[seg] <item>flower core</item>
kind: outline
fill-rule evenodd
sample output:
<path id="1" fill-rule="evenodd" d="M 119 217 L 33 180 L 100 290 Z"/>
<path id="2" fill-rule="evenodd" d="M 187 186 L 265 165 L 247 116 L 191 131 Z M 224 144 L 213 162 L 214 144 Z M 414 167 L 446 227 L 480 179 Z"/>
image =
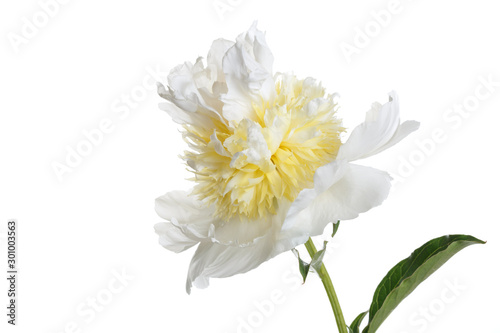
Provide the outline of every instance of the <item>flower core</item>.
<path id="1" fill-rule="evenodd" d="M 336 118 L 336 104 L 333 99 L 334 95 L 325 95 L 325 89 L 313 79 L 298 80 L 294 75 L 278 74 L 275 79 L 276 94 L 270 101 L 260 98 L 260 102 L 254 103 L 250 117 L 245 118 L 237 123 L 228 121 L 223 117 L 212 117 L 213 126 L 209 129 L 193 125 L 185 125 L 184 137 L 194 151 L 186 151 L 183 157 L 194 172 L 193 180 L 197 183 L 193 193 L 206 203 L 215 205 L 217 217 L 226 222 L 233 218 L 248 219 L 258 219 L 277 212 L 279 204 L 285 199 L 293 202 L 301 190 L 313 187 L 313 177 L 317 168 L 334 160 L 341 144 L 340 135 L 344 130 L 340 120 Z"/>

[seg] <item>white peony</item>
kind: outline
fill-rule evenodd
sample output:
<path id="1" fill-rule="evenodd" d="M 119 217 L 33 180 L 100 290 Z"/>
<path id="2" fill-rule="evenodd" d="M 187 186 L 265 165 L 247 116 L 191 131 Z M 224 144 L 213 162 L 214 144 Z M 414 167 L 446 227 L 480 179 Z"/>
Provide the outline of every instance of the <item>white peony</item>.
<path id="1" fill-rule="evenodd" d="M 208 287 L 210 277 L 226 277 L 251 270 L 273 257 L 306 242 L 309 237 L 321 234 L 328 223 L 355 218 L 360 214 L 382 203 L 389 193 L 391 177 L 385 172 L 350 162 L 376 154 L 395 144 L 419 127 L 416 121 L 408 121 L 400 124 L 398 96 L 392 91 L 387 104 L 374 103 L 364 122 L 354 129 L 345 143 L 341 143 L 340 136 L 345 130 L 337 116 L 334 95 L 326 94 L 322 85 L 312 78 L 300 79 L 291 74 L 273 73 L 273 56 L 265 41 L 265 35 L 254 26 L 238 37 L 235 42 L 220 39 L 213 42 L 205 65 L 201 57 L 194 64 L 187 62 L 174 68 L 168 76 L 168 89 L 159 83 L 159 95 L 169 101 L 159 106 L 185 129 L 183 135 L 190 149 L 182 156 L 194 174 L 193 180 L 196 184 L 190 192 L 178 191 L 168 192 L 156 200 L 156 212 L 167 221 L 154 225 L 160 244 L 171 251 L 180 252 L 198 244 L 190 265 L 187 280 L 188 294 L 193 285 L 200 288 Z"/>

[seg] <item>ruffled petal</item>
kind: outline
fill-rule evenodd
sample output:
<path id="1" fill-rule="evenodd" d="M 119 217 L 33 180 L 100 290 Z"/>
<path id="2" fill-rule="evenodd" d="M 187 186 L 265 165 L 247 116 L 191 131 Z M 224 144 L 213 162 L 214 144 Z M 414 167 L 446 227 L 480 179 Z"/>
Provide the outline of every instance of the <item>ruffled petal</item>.
<path id="1" fill-rule="evenodd" d="M 168 89 L 164 87 L 161 83 L 158 83 L 158 94 L 173 104 L 167 103 L 160 104 L 160 108 L 166 111 L 172 117 L 175 122 L 182 124 L 189 124 L 201 127 L 210 128 L 214 127 L 214 121 L 224 121 L 222 118 L 222 103 L 220 99 L 221 94 L 226 93 L 227 88 L 222 67 L 222 59 L 227 50 L 235 43 L 222 39 L 214 41 L 209 51 L 207 59 L 207 66 L 205 67 L 203 63 L 203 59 L 199 57 L 194 64 L 186 62 L 177 66 L 171 70 L 168 76 Z"/>
<path id="2" fill-rule="evenodd" d="M 367 112 L 365 122 L 357 126 L 352 132 L 346 143 L 341 146 L 336 159 L 343 159 L 351 161 L 368 157 L 380 152 L 392 146 L 400 141 L 410 133 L 418 129 L 419 123 L 414 121 L 406 122 L 400 125 L 399 108 L 399 100 L 397 95 L 394 91 L 389 94 L 389 101 L 383 105 L 376 103 L 373 104 L 371 110 Z"/>
<path id="3" fill-rule="evenodd" d="M 201 104 L 205 103 L 199 92 L 197 83 L 203 87 L 205 87 L 210 79 L 205 76 L 205 82 L 201 81 L 201 75 L 204 71 L 204 67 L 202 62 L 202 58 L 198 58 L 194 65 L 190 62 L 186 62 L 175 67 L 171 70 L 168 76 L 168 82 L 169 90 L 159 90 L 160 96 L 170 101 L 183 110 L 190 112 L 196 112 Z"/>
<path id="4" fill-rule="evenodd" d="M 212 72 L 216 74 L 216 82 L 224 82 L 225 84 L 225 80 L 224 73 L 222 67 L 222 61 L 224 56 L 230 47 L 231 48 L 235 43 L 232 41 L 221 39 L 216 39 L 212 44 L 207 56 L 207 66 Z"/>
<path id="5" fill-rule="evenodd" d="M 227 52 L 223 59 L 222 65 L 228 90 L 227 94 L 222 96 L 222 101 L 224 102 L 223 113 L 224 118 L 231 122 L 237 123 L 245 118 L 256 120 L 256 116 L 253 108 L 253 104 L 261 105 L 265 101 L 271 104 L 276 94 L 272 70 L 272 66 L 274 59 L 272 54 L 266 43 L 264 34 L 256 28 L 255 22 L 250 29 L 238 37 L 235 43 Z"/>

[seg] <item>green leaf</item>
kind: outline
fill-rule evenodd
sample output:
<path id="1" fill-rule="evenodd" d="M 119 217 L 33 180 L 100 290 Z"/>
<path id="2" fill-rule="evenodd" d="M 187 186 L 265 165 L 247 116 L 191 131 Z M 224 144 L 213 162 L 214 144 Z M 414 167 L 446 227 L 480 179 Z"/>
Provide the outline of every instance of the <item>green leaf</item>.
<path id="1" fill-rule="evenodd" d="M 305 283 L 310 267 L 310 264 L 302 260 L 299 253 L 296 249 L 292 249 L 292 251 L 296 256 L 298 258 L 299 264 L 299 269 L 300 273 L 303 278 L 303 283 Z"/>
<path id="2" fill-rule="evenodd" d="M 485 242 L 471 236 L 463 235 L 448 235 L 431 240 L 416 250 L 407 258 L 403 260 L 391 269 L 378 286 L 374 294 L 373 300 L 369 312 L 369 323 L 362 333 L 371 333 L 375 332 L 389 315 L 400 303 L 405 298 L 422 282 L 440 267 L 454 255 L 469 245 L 478 244 L 484 244 Z"/>
<path id="3" fill-rule="evenodd" d="M 370 311 L 366 311 L 357 316 L 356 318 L 351 324 L 349 328 L 350 332 L 351 333 L 359 333 L 359 327 L 364 318 L 368 313 Z"/>
<path id="4" fill-rule="evenodd" d="M 324 242 L 323 249 L 316 252 L 312 259 L 311 263 L 310 264 L 317 273 L 321 268 L 322 262 L 322 261 L 324 257 L 327 243 L 329 242 L 325 241 Z"/>
<path id="5" fill-rule="evenodd" d="M 340 220 L 339 220 L 335 223 L 333 223 L 333 230 L 332 235 L 331 237 L 333 238 L 337 232 L 339 228 L 340 224 Z"/>

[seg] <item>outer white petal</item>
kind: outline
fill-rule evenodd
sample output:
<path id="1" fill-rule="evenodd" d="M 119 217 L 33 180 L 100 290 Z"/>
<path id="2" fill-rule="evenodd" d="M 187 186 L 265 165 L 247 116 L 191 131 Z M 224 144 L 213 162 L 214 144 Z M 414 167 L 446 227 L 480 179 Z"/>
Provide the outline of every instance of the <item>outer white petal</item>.
<path id="1" fill-rule="evenodd" d="M 320 194 L 309 191 L 312 198 L 308 198 L 308 204 L 306 208 L 289 214 L 286 219 L 279 240 L 280 244 L 275 251 L 286 251 L 306 241 L 308 237 L 321 234 L 328 223 L 356 218 L 359 214 L 379 205 L 387 198 L 391 185 L 391 178 L 388 173 L 368 167 L 352 164 L 348 164 L 345 169 L 338 168 L 329 179 L 335 182 L 327 189 Z"/>
<path id="2" fill-rule="evenodd" d="M 159 237 L 159 242 L 162 246 L 171 251 L 178 253 L 183 251 L 199 243 L 199 239 L 192 237 L 186 235 L 180 228 L 173 224 L 169 222 L 162 222 L 156 224 L 154 228 Z"/>
<path id="3" fill-rule="evenodd" d="M 189 224 L 195 226 L 197 226 L 200 234 L 205 234 L 204 230 L 206 230 L 208 224 L 213 222 L 212 216 L 213 212 L 213 207 L 207 207 L 202 202 L 185 191 L 171 191 L 159 197 L 155 201 L 155 210 L 159 216 L 167 220 L 174 218 L 181 224 L 185 225 Z"/>
<path id="4" fill-rule="evenodd" d="M 155 225 L 155 230 L 159 237 L 160 244 L 166 248 L 175 252 L 180 252 L 194 245 L 213 234 L 213 225 L 215 222 L 213 218 L 213 208 L 204 206 L 201 202 L 190 196 L 185 191 L 172 191 L 156 199 L 155 206 L 158 215 L 170 222 L 163 222 Z"/>
<path id="5" fill-rule="evenodd" d="M 253 108 L 252 103 L 262 104 L 263 100 L 272 103 L 276 94 L 272 72 L 273 56 L 266 43 L 264 34 L 256 28 L 255 22 L 249 30 L 238 37 L 235 45 L 229 49 L 223 59 L 223 69 L 228 90 L 227 94 L 221 96 L 224 103 L 223 112 L 224 118 L 237 123 L 245 118 L 256 120 Z"/>
<path id="6" fill-rule="evenodd" d="M 278 213 L 259 220 L 247 221 L 241 221 L 236 218 L 227 222 L 221 226 L 216 226 L 211 239 L 202 241 L 193 257 L 189 270 L 187 282 L 187 290 L 189 294 L 192 284 L 201 289 L 207 287 L 211 277 L 218 278 L 227 277 L 252 270 L 267 260 L 283 251 L 278 252 L 274 250 L 276 246 L 282 224 L 291 202 L 286 201 L 281 204 Z"/>
<path id="7" fill-rule="evenodd" d="M 213 233 L 212 240 L 218 243 L 232 246 L 243 247 L 251 246 L 262 238 L 268 237 L 271 234 L 276 234 L 281 227 L 291 203 L 287 200 L 283 200 L 276 214 L 268 214 L 261 218 L 249 219 L 241 216 L 235 217 L 224 223 L 216 224 Z"/>
<path id="8" fill-rule="evenodd" d="M 197 250 L 192 259 L 189 269 L 186 285 L 187 292 L 190 293 L 192 285 L 198 288 L 206 288 L 209 283 L 209 277 L 222 278 L 249 271 L 255 268 L 268 259 L 273 247 L 272 234 L 270 233 L 265 237 L 260 239 L 250 246 L 242 247 L 228 246 L 206 241 L 201 242 Z"/>
<path id="9" fill-rule="evenodd" d="M 406 121 L 404 122 L 399 126 L 394 134 L 390 140 L 381 147 L 373 151 L 370 155 L 374 155 L 379 153 L 391 147 L 399 142 L 411 133 L 415 131 L 419 128 L 420 124 L 419 122 L 415 121 L 411 120 L 413 121 Z"/>
<path id="10" fill-rule="evenodd" d="M 305 189 L 300 192 L 298 196 L 292 204 L 288 212 L 287 217 L 288 218 L 298 214 L 310 205 L 313 200 L 322 193 L 340 180 L 340 178 L 344 176 L 349 167 L 346 161 L 337 160 L 317 169 L 314 176 L 314 188 L 310 189 Z M 286 221 L 282 229 L 286 229 L 288 225 Z"/>
<path id="11" fill-rule="evenodd" d="M 316 225 L 313 234 L 317 234 L 322 233 L 324 228 L 328 222 L 340 220 L 347 220 L 356 218 L 361 213 L 363 213 L 381 204 L 388 196 L 391 186 L 391 177 L 387 172 L 364 166 L 350 164 L 349 169 L 342 178 L 317 198 L 320 200 L 315 200 L 309 208 L 313 213 L 313 217 Z"/>
<path id="12" fill-rule="evenodd" d="M 408 121 L 400 125 L 399 108 L 399 100 L 397 95 L 394 91 L 389 94 L 390 98 L 388 102 L 383 105 L 378 103 L 374 103 L 371 110 L 367 112 L 365 122 L 357 126 L 352 132 L 347 142 L 340 147 L 337 157 L 337 159 L 344 159 L 350 161 L 365 158 L 380 152 L 392 146 L 417 129 L 420 123 L 413 121 Z"/>

